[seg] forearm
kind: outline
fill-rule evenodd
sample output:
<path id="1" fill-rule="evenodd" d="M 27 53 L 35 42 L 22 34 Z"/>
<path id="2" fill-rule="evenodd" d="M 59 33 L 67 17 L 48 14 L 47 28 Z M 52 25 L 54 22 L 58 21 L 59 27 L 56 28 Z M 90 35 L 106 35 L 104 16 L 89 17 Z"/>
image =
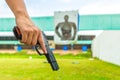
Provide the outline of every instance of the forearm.
<path id="1" fill-rule="evenodd" d="M 55 30 L 56 34 L 61 38 L 61 36 L 58 30 L 58 25 Z"/>
<path id="2" fill-rule="evenodd" d="M 21 42 L 26 44 L 29 45 L 34 45 L 32 46 L 36 45 L 37 41 L 38 42 L 41 44 L 42 49 L 44 53 L 47 53 L 44 42 L 42 37 L 42 33 L 41 30 L 36 27 L 30 18 L 27 12 L 25 5 L 24 0 L 6 0 L 7 3 L 10 8 L 14 14 L 15 15 L 16 23 L 21 33 L 22 37 Z"/>
<path id="3" fill-rule="evenodd" d="M 7 3 L 10 8 L 14 14 L 16 18 L 19 18 L 24 17 L 29 18 L 29 16 L 26 9 L 24 2 L 24 0 L 6 0 Z"/>
<path id="4" fill-rule="evenodd" d="M 73 38 L 75 38 L 77 30 L 75 25 L 73 28 L 74 30 Z"/>

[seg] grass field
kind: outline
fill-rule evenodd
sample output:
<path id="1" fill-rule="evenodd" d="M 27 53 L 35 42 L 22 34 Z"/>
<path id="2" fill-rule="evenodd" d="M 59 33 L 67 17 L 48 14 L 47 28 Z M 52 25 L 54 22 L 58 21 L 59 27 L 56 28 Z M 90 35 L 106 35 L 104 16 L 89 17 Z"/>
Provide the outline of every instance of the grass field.
<path id="1" fill-rule="evenodd" d="M 46 59 L 44 56 L 40 56 L 36 54 L 25 54 L 25 52 L 21 52 L 14 54 L 10 54 L 4 53 L 6 54 L 0 54 L 0 80 L 120 80 L 120 66 L 119 66 L 104 62 L 98 59 L 89 59 L 91 58 L 90 53 L 79 54 L 75 56 L 76 55 L 67 54 L 69 55 L 58 55 L 56 54 L 55 56 L 57 60 L 60 67 L 59 71 L 52 71 L 51 67 L 50 66 L 46 61 Z"/>

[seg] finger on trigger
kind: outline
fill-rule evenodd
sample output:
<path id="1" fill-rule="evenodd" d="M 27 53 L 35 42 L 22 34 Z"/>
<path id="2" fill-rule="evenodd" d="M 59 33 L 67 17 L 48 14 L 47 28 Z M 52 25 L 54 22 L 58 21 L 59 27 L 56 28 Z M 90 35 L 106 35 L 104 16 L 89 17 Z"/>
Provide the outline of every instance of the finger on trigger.
<path id="1" fill-rule="evenodd" d="M 41 31 L 38 37 L 38 42 L 39 42 L 44 53 L 47 54 L 47 52 L 44 42 L 42 34 L 42 33 Z"/>

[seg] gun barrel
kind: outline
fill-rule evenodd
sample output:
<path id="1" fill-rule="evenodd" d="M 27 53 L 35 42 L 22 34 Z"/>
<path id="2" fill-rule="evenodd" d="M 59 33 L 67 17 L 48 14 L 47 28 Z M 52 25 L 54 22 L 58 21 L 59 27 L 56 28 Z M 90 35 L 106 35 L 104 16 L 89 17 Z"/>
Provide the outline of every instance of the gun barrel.
<path id="1" fill-rule="evenodd" d="M 44 32 L 42 32 L 45 45 L 47 50 L 47 54 L 45 54 L 46 57 L 51 66 L 53 70 L 58 70 L 59 68 L 59 67 L 55 58 L 52 51 L 50 50 L 48 42 L 46 36 Z"/>

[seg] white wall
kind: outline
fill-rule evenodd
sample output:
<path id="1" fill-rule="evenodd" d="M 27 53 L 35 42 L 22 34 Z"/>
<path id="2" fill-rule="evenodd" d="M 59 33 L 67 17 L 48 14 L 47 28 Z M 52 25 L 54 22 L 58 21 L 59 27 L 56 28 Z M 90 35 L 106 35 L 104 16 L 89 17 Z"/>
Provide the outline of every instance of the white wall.
<path id="1" fill-rule="evenodd" d="M 102 60 L 112 63 L 119 65 L 120 65 L 120 30 L 106 30 L 108 31 L 103 31 L 100 35 L 95 38 L 92 43 L 92 47 L 93 57 L 97 57 Z"/>

